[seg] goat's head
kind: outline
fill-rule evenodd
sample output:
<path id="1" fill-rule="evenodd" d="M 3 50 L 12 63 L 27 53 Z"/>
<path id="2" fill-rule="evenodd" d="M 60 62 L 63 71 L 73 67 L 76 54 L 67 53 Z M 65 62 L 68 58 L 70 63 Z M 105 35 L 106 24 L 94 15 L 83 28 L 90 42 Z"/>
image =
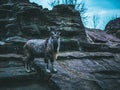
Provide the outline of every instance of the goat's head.
<path id="1" fill-rule="evenodd" d="M 48 31 L 50 31 L 51 37 L 53 39 L 59 39 L 60 37 L 60 33 L 58 29 L 54 27 L 48 27 Z"/>
<path id="2" fill-rule="evenodd" d="M 55 40 L 56 40 L 60 38 L 60 32 L 58 31 L 51 31 L 51 38 Z"/>
<path id="3" fill-rule="evenodd" d="M 51 31 L 51 40 L 54 48 L 54 52 L 57 52 L 58 48 L 59 50 L 60 44 L 60 32 L 56 31 Z"/>

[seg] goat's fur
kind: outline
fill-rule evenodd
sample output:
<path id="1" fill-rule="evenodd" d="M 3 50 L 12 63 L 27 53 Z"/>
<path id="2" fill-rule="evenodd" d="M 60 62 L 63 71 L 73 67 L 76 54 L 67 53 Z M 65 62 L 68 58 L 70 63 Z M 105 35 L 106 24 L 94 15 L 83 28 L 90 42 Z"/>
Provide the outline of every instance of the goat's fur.
<path id="1" fill-rule="evenodd" d="M 56 69 L 54 67 L 54 62 L 57 58 L 57 54 L 59 53 L 60 41 L 59 34 L 55 34 L 55 33 L 48 38 L 49 39 L 44 40 L 38 39 L 34 39 L 30 40 L 27 42 L 26 43 L 24 46 L 25 58 L 24 57 L 25 67 L 26 71 L 29 72 L 32 70 L 32 64 L 34 59 L 37 54 L 38 56 L 42 54 L 44 55 L 44 60 L 46 64 L 46 71 L 49 72 L 54 71 L 52 72 L 56 72 Z M 51 71 L 50 71 L 49 66 L 49 60 L 50 60 L 52 67 Z"/>

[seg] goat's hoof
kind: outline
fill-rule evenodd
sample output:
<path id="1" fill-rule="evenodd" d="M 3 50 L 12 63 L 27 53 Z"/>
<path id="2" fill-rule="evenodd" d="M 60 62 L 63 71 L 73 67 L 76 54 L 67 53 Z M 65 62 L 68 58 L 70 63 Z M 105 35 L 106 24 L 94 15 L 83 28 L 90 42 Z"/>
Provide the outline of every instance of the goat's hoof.
<path id="1" fill-rule="evenodd" d="M 50 71 L 53 73 L 57 73 L 57 69 L 54 68 Z"/>
<path id="2" fill-rule="evenodd" d="M 47 74 L 48 73 L 50 73 L 52 72 L 48 69 L 46 69 Z"/>
<path id="3" fill-rule="evenodd" d="M 30 73 L 30 70 L 25 70 L 29 73 Z"/>
<path id="4" fill-rule="evenodd" d="M 31 71 L 35 71 L 35 69 L 33 68 L 31 68 Z"/>

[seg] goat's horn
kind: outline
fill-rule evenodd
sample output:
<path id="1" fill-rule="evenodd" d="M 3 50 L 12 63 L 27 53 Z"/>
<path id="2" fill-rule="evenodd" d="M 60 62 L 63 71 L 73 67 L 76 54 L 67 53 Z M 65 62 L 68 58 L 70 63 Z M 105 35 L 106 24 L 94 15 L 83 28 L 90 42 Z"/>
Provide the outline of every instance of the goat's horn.
<path id="1" fill-rule="evenodd" d="M 50 30 L 51 32 L 51 28 L 49 27 L 47 27 L 49 32 Z"/>
<path id="2" fill-rule="evenodd" d="M 53 31 L 50 32 L 53 34 L 55 34 L 55 32 Z"/>

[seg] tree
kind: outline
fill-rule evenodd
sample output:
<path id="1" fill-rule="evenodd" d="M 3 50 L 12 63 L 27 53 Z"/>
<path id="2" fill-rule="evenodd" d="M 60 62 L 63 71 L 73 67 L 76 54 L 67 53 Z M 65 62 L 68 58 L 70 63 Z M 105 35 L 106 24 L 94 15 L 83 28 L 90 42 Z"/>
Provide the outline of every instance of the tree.
<path id="1" fill-rule="evenodd" d="M 103 29 L 104 30 L 109 21 L 113 20 L 119 17 L 117 16 L 119 15 L 115 15 L 107 17 L 106 18 L 105 16 L 101 22 L 101 26 Z"/>
<path id="2" fill-rule="evenodd" d="M 53 7 L 60 4 L 60 0 L 51 0 L 49 4 L 52 8 Z"/>
<path id="3" fill-rule="evenodd" d="M 99 16 L 97 15 L 93 15 L 92 19 L 93 23 L 94 30 L 95 28 L 96 30 L 96 28 L 99 23 Z"/>

